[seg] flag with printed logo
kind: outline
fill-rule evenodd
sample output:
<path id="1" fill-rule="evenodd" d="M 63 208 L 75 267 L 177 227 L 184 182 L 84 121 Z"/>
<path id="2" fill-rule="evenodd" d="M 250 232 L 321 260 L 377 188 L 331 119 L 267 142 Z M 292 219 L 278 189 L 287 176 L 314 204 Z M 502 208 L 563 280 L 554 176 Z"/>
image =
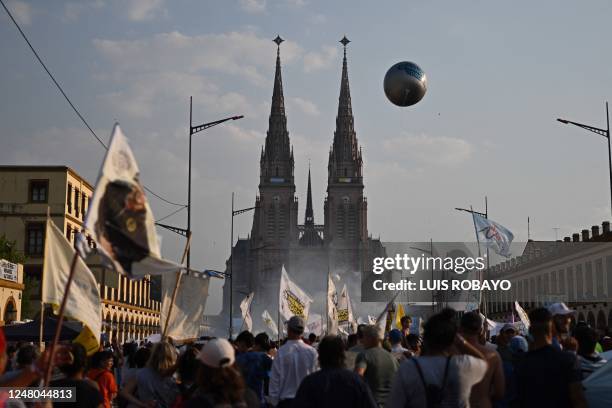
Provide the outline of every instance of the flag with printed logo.
<path id="1" fill-rule="evenodd" d="M 168 272 L 175 272 L 182 267 L 173 262 L 162 259 L 158 239 L 155 228 L 155 221 L 140 179 L 140 170 L 130 147 L 118 124 L 115 124 L 108 149 L 101 168 L 85 222 L 86 229 L 96 243 L 96 251 L 102 255 L 106 264 L 115 270 L 130 277 L 141 278 L 148 274 L 160 274 Z M 84 252 L 90 251 L 81 239 L 79 248 Z"/>
<path id="2" fill-rule="evenodd" d="M 288 320 L 293 316 L 300 316 L 307 320 L 310 306 L 312 302 L 311 297 L 289 278 L 289 276 L 283 264 L 282 268 L 279 295 L 279 308 L 282 319 Z"/>
<path id="3" fill-rule="evenodd" d="M 473 212 L 472 213 L 473 219 L 477 235 L 477 240 L 498 254 L 505 257 L 511 257 L 510 246 L 514 238 L 514 236 L 512 232 L 503 226 L 491 220 Z"/>
<path id="4" fill-rule="evenodd" d="M 338 304 L 338 323 L 345 325 L 353 323 L 353 314 L 351 305 L 350 301 L 350 297 L 348 291 L 346 283 L 343 287 Z"/>
<path id="5" fill-rule="evenodd" d="M 278 328 L 276 323 L 270 314 L 266 309 L 262 314 L 262 319 L 265 325 L 270 331 L 273 336 L 278 336 Z"/>

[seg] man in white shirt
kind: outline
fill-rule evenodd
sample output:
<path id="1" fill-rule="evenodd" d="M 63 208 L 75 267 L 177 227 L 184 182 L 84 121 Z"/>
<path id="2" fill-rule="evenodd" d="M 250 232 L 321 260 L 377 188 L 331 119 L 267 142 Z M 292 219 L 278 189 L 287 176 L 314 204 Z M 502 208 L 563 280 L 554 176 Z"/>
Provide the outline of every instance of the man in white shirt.
<path id="1" fill-rule="evenodd" d="M 304 319 L 298 316 L 294 316 L 289 319 L 287 326 L 288 338 L 285 344 L 279 349 L 276 357 L 272 365 L 272 370 L 269 385 L 269 395 L 270 403 L 280 408 L 289 406 L 295 395 L 303 378 L 317 370 L 317 351 L 312 347 L 303 342 L 301 338 L 304 331 L 305 324 Z"/>

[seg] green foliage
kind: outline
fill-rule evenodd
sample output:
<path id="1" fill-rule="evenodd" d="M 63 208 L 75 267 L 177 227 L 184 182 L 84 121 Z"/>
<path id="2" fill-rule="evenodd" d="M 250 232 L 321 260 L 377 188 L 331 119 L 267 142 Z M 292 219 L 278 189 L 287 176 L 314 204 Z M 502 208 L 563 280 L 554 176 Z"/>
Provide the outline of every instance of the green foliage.
<path id="1" fill-rule="evenodd" d="M 0 235 L 0 258 L 5 259 L 13 263 L 19 263 L 23 264 L 25 257 L 22 252 L 17 251 L 16 241 L 11 241 L 7 239 L 5 234 Z"/>
<path id="2" fill-rule="evenodd" d="M 40 280 L 34 277 L 28 276 L 24 276 L 24 283 L 23 281 L 25 287 L 22 293 L 22 301 L 21 305 L 22 309 L 22 315 L 21 319 L 33 319 L 39 311 L 39 308 L 34 306 L 39 306 L 39 302 L 32 302 L 31 298 L 34 294 L 38 294 L 40 290 Z"/>

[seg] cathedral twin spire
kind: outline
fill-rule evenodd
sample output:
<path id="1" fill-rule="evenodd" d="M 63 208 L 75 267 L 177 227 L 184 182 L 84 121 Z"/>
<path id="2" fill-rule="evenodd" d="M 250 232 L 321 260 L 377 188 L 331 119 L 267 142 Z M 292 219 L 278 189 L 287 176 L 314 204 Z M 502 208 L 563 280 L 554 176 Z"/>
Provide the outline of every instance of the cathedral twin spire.
<path id="1" fill-rule="evenodd" d="M 352 109 L 348 74 L 346 49 L 350 41 L 344 36 L 340 41 L 344 48 L 341 82 L 337 116 L 333 144 L 330 152 L 328 168 L 330 184 L 338 182 L 339 178 L 345 182 L 351 177 L 361 182 L 361 165 L 362 161 L 354 128 L 354 120 Z M 292 183 L 294 162 L 292 149 L 290 143 L 285 110 L 280 58 L 280 45 L 284 40 L 278 35 L 273 41 L 277 44 L 277 50 L 276 65 L 269 125 L 264 148 L 261 159 L 262 182 L 270 181 L 270 177 L 281 180 L 281 172 L 285 177 L 284 181 Z M 305 225 L 314 225 L 314 218 L 312 204 L 310 169 L 309 170 L 306 214 L 305 212 Z"/>

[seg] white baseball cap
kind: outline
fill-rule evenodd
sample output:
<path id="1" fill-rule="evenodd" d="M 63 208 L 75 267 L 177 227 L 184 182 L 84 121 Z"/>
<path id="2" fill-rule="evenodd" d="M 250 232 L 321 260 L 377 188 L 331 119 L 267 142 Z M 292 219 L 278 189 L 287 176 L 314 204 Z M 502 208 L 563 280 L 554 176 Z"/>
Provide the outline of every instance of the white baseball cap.
<path id="1" fill-rule="evenodd" d="M 198 354 L 198 358 L 201 362 L 210 367 L 217 368 L 232 365 L 235 360 L 235 352 L 233 347 L 227 340 L 220 338 L 214 339 L 207 342 Z"/>
<path id="2" fill-rule="evenodd" d="M 558 303 L 555 303 L 548 306 L 548 310 L 553 316 L 558 315 L 565 315 L 572 314 L 576 313 L 576 311 L 568 308 L 566 304 L 562 302 Z"/>

